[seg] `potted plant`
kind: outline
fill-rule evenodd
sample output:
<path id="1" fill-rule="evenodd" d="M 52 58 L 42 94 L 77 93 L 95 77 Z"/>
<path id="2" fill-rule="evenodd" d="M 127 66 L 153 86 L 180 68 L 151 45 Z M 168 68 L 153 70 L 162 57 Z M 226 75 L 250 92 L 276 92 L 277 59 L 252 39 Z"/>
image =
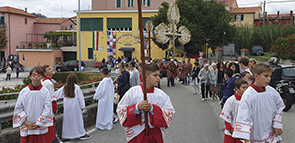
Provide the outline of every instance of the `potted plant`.
<path id="1" fill-rule="evenodd" d="M 23 49 L 27 47 L 26 46 L 25 44 L 22 44 L 22 47 Z"/>
<path id="2" fill-rule="evenodd" d="M 36 48 L 40 48 L 40 44 L 38 43 L 36 43 L 35 46 Z"/>
<path id="3" fill-rule="evenodd" d="M 29 47 L 31 50 L 32 46 L 32 43 L 29 43 L 28 45 L 28 49 Z"/>
<path id="4" fill-rule="evenodd" d="M 47 48 L 47 44 L 45 43 L 43 43 L 42 46 L 43 49 L 46 49 Z"/>

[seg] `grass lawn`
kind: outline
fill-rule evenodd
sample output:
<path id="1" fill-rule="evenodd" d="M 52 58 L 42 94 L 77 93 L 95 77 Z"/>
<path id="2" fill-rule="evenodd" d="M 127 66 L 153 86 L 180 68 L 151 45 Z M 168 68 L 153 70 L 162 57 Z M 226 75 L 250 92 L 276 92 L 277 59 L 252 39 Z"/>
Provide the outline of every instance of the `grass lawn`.
<path id="1" fill-rule="evenodd" d="M 270 57 L 271 59 L 271 57 L 276 55 L 273 53 L 264 53 L 264 56 L 249 56 L 249 58 L 251 58 L 255 59 L 260 62 L 267 62 Z"/>

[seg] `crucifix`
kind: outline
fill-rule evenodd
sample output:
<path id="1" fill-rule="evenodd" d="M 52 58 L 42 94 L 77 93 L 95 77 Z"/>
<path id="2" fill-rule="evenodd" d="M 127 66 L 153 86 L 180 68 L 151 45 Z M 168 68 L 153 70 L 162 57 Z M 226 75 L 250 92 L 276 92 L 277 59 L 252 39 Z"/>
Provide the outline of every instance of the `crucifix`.
<path id="1" fill-rule="evenodd" d="M 184 26 L 180 26 L 178 30 L 177 29 L 177 24 L 179 23 L 180 19 L 179 9 L 176 4 L 177 3 L 171 3 L 168 10 L 167 17 L 169 22 L 168 27 L 166 24 L 162 23 L 157 26 L 154 31 L 155 35 L 156 38 L 158 42 L 164 44 L 168 42 L 170 39 L 170 45 L 172 42 L 173 49 L 173 53 L 172 58 L 175 59 L 175 39 L 179 38 L 178 39 L 178 41 L 183 45 L 187 44 L 191 39 L 191 34 L 189 30 Z"/>
<path id="2" fill-rule="evenodd" d="M 148 51 L 148 57 L 151 57 L 151 41 L 149 40 L 153 39 L 157 39 L 154 37 L 152 37 L 152 33 L 151 33 L 153 29 L 153 25 L 151 21 L 147 21 L 145 25 L 145 27 L 147 31 L 148 37 L 144 37 L 145 40 L 147 40 L 148 45 L 149 43 L 148 48 L 149 46 Z M 140 41 L 140 37 L 139 33 L 135 36 L 138 41 Z"/>

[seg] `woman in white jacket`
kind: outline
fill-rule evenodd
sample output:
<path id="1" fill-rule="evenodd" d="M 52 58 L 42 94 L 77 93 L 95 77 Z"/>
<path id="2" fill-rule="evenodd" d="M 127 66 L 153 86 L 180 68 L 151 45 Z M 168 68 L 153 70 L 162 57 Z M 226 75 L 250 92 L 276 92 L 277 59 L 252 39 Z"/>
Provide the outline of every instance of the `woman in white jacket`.
<path id="1" fill-rule="evenodd" d="M 201 85 L 202 99 L 204 102 L 206 97 L 207 98 L 208 98 L 209 84 L 208 85 L 209 81 L 208 75 L 209 73 L 209 65 L 207 64 L 205 64 L 203 68 L 200 71 L 198 75 L 198 77 L 200 81 Z"/>
<path id="2" fill-rule="evenodd" d="M 218 73 L 217 66 L 214 62 L 211 66 L 213 67 L 211 68 L 213 69 L 209 70 L 209 85 L 210 83 L 209 88 L 210 93 L 211 91 L 212 96 L 212 100 L 218 100 L 217 97 L 218 88 L 217 85 L 217 75 Z"/>

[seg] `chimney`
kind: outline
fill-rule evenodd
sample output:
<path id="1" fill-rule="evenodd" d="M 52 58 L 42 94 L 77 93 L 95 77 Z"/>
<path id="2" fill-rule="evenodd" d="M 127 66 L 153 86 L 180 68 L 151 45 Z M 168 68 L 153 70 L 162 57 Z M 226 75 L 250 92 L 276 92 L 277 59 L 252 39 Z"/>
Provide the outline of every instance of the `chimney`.
<path id="1" fill-rule="evenodd" d="M 280 14 L 278 10 L 277 12 L 277 19 L 281 18 L 280 17 Z"/>
<path id="2" fill-rule="evenodd" d="M 25 7 L 25 12 L 27 12 L 27 7 Z"/>
<path id="3" fill-rule="evenodd" d="M 293 17 L 293 12 L 294 11 L 290 10 L 290 17 Z"/>

